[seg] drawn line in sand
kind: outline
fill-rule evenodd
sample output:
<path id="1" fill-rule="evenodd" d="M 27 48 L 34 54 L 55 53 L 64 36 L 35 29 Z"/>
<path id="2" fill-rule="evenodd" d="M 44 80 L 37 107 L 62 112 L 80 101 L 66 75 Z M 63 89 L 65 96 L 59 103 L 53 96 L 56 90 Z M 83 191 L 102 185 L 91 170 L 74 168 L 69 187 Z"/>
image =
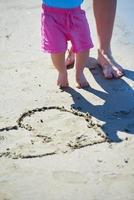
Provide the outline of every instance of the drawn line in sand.
<path id="1" fill-rule="evenodd" d="M 24 119 L 29 118 L 33 115 L 40 112 L 44 112 L 50 110 L 58 110 L 62 112 L 70 113 L 74 115 L 82 118 L 86 121 L 87 125 L 87 128 L 94 130 L 94 131 L 96 134 L 96 136 L 94 136 L 94 139 L 91 139 L 88 134 L 79 134 L 67 141 L 66 145 L 65 146 L 69 149 L 63 150 L 61 148 L 60 152 L 65 153 L 69 151 L 69 150 L 73 151 L 73 150 L 82 148 L 88 146 L 99 144 L 99 143 L 110 142 L 110 141 L 104 133 L 100 124 L 95 121 L 92 116 L 88 113 L 84 113 L 74 109 L 65 109 L 64 107 L 54 106 L 48 106 L 50 107 L 46 107 L 36 108 L 23 113 L 18 119 L 16 125 L 4 127 L 0 129 L 0 132 L 5 132 L 3 131 L 9 132 L 7 131 L 17 130 L 20 128 L 26 129 L 28 131 L 32 131 L 34 130 L 32 126 L 28 123 L 24 123 Z M 0 157 L 6 157 L 16 159 L 21 158 L 21 159 L 42 157 L 50 155 L 53 155 L 59 152 L 60 151 L 56 149 L 56 150 L 44 153 L 45 152 L 39 153 L 35 152 L 30 154 L 28 151 L 27 154 L 23 154 L 20 152 L 16 153 L 15 151 L 13 152 L 8 151 L 11 149 L 9 149 L 5 152 L 0 153 Z M 41 142 L 47 144 L 53 142 L 53 138 L 46 136 L 48 135 L 43 135 L 37 134 L 36 137 L 37 138 L 43 141 Z M 34 144 L 34 141 L 31 140 L 31 143 Z M 43 123 L 43 120 L 40 120 L 41 123 Z"/>

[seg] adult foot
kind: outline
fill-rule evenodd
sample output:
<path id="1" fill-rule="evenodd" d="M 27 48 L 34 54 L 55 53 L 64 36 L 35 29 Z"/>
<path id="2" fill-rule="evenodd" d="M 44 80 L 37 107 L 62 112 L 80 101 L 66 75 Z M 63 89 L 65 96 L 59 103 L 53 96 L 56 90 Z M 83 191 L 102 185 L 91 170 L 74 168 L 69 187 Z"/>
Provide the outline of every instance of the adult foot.
<path id="1" fill-rule="evenodd" d="M 119 78 L 123 76 L 124 75 L 123 68 L 117 63 L 115 61 L 111 54 L 112 53 L 106 54 L 102 51 L 100 50 L 98 50 L 98 63 L 101 67 L 105 78 L 110 79 L 115 78 Z"/>
<path id="2" fill-rule="evenodd" d="M 67 55 L 65 62 L 65 65 L 67 69 L 70 69 L 74 67 L 75 57 L 75 55 L 71 49 L 69 50 L 68 48 Z"/>
<path id="3" fill-rule="evenodd" d="M 69 86 L 68 82 L 67 73 L 68 72 L 59 72 L 58 77 L 57 84 L 60 88 L 64 88 Z"/>
<path id="4" fill-rule="evenodd" d="M 76 75 L 76 87 L 80 89 L 80 88 L 84 88 L 89 86 L 89 84 L 85 77 L 84 73 L 82 72 L 77 72 Z"/>

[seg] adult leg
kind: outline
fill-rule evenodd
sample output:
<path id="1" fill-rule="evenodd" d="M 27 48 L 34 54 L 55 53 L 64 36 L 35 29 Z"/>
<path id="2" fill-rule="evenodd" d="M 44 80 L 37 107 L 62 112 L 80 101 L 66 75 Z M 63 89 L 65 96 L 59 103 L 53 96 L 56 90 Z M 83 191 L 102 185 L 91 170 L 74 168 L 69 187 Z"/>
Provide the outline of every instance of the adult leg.
<path id="1" fill-rule="evenodd" d="M 57 54 L 51 54 L 52 61 L 54 65 L 58 72 L 58 74 L 57 85 L 62 88 L 62 87 L 66 87 L 68 86 L 68 82 L 67 71 L 65 64 L 65 53 L 59 53 Z"/>
<path id="2" fill-rule="evenodd" d="M 110 44 L 112 36 L 113 29 L 115 16 L 117 0 L 93 0 L 94 16 L 95 16 L 97 32 L 98 36 L 99 43 L 98 54 L 98 62 L 100 66 L 101 66 L 105 77 L 107 78 L 111 78 L 115 77 L 118 78 L 122 76 L 123 75 L 123 71 L 122 67 L 115 62 L 112 56 Z"/>
<path id="3" fill-rule="evenodd" d="M 76 72 L 76 87 L 79 88 L 83 88 L 89 86 L 89 84 L 85 77 L 84 72 L 85 65 L 88 59 L 89 55 L 89 50 L 87 50 L 76 54 L 76 60 L 75 64 Z"/>

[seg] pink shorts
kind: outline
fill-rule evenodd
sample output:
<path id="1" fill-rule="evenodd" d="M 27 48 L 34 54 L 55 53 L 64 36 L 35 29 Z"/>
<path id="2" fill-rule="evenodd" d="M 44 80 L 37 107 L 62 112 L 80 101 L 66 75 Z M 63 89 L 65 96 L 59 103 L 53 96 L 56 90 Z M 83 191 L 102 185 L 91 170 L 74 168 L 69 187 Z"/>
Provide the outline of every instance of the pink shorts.
<path id="1" fill-rule="evenodd" d="M 71 9 L 62 9 L 54 8 L 43 5 L 42 4 L 41 25 L 41 36 L 42 34 L 41 48 L 43 52 L 56 53 L 62 53 L 66 51 L 67 49 L 67 41 L 71 41 L 73 50 L 76 53 L 84 51 L 93 47 L 93 44 L 91 39 L 89 26 L 85 15 L 85 11 L 83 11 L 80 7 Z"/>

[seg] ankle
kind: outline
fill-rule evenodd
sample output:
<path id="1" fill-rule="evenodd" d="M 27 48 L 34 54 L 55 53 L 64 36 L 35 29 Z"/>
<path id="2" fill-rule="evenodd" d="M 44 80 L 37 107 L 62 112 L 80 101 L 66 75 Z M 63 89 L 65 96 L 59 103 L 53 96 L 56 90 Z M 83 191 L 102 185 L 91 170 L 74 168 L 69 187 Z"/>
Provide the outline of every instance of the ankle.
<path id="1" fill-rule="evenodd" d="M 112 55 L 111 48 L 104 49 L 100 48 L 98 48 L 98 57 L 103 56 L 101 55 L 105 56 L 110 57 L 108 58 L 112 57 Z"/>
<path id="2" fill-rule="evenodd" d="M 83 74 L 84 70 L 84 69 L 79 68 L 77 69 L 76 70 L 76 76 L 80 76 L 78 75 Z"/>
<path id="3" fill-rule="evenodd" d="M 57 69 L 58 73 L 61 74 L 67 74 L 67 69 L 65 68 L 66 69 L 63 68 L 61 69 Z"/>

